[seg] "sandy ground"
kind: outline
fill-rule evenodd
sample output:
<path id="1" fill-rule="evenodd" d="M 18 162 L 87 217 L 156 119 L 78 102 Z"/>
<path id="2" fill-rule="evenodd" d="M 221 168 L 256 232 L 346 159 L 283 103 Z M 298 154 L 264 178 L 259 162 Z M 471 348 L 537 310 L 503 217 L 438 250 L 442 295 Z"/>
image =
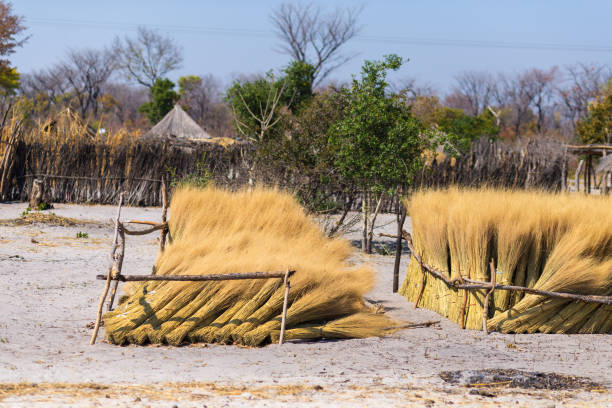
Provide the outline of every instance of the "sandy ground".
<path id="1" fill-rule="evenodd" d="M 95 280 L 95 274 L 105 273 L 113 230 L 114 207 L 57 204 L 51 213 L 90 222 L 71 226 L 0 224 L 0 406 L 61 406 L 192 407 L 241 406 L 248 407 L 286 405 L 299 406 L 481 406 L 612 406 L 612 335 L 507 335 L 460 330 L 457 326 L 432 312 L 415 308 L 404 297 L 390 293 L 394 256 L 356 256 L 355 261 L 370 263 L 378 271 L 379 283 L 367 298 L 372 302 L 381 303 L 393 318 L 412 322 L 441 321 L 433 327 L 403 330 L 391 338 L 316 342 L 296 342 L 253 349 L 217 345 L 120 347 L 99 341 L 94 347 L 87 344 L 92 331 L 85 326 L 94 319 L 103 282 Z M 498 388 L 479 394 L 467 387 L 445 383 L 438 375 L 444 370 L 507 368 L 585 376 L 603 385 L 592 391 L 543 391 Z M 129 238 L 123 273 L 148 274 L 157 251 L 156 235 Z M 122 219 L 159 220 L 159 208 L 124 208 Z M 0 219 L 18 219 L 26 203 L 0 204 Z M 383 226 L 378 232 L 394 233 L 393 216 L 381 216 Z M 379 239 L 379 248 L 392 249 L 393 239 Z M 406 272 L 408 256 L 403 258 L 400 276 Z M 75 238 L 78 232 L 88 233 L 88 238 Z M 357 239 L 359 234 L 353 233 L 347 239 Z"/>

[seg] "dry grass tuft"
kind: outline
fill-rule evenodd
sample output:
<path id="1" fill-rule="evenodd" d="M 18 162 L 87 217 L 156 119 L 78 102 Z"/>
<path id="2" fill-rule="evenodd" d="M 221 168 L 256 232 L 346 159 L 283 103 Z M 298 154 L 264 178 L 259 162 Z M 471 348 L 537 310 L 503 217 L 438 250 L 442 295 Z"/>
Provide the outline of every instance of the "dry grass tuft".
<path id="1" fill-rule="evenodd" d="M 463 190 L 453 188 L 448 190 L 416 193 L 407 204 L 412 218 L 415 250 L 422 254 L 425 262 L 447 272 L 455 279 L 459 275 L 482 281 L 490 281 L 489 261 L 494 258 L 498 283 L 511 284 L 552 291 L 599 295 L 612 295 L 612 216 L 610 212 L 612 199 L 604 197 L 487 189 Z M 493 294 L 490 306 L 488 325 L 490 329 L 504 332 L 607 333 L 611 331 L 612 310 L 609 306 L 586 304 L 498 290 Z M 466 303 L 466 292 L 449 289 L 442 281 L 426 275 L 425 286 L 419 306 L 431 309 L 470 329 L 480 329 L 485 291 L 470 292 Z M 415 302 L 422 285 L 422 274 L 416 262 L 411 262 L 401 292 L 405 296 Z"/>
<path id="2" fill-rule="evenodd" d="M 169 222 L 172 241 L 156 261 L 155 266 L 159 274 L 199 275 L 214 273 L 234 273 L 280 271 L 290 268 L 298 272 L 292 277 L 287 322 L 288 329 L 309 322 L 322 322 L 359 313 L 354 319 L 355 325 L 359 325 L 359 316 L 364 318 L 362 326 L 369 324 L 366 316 L 374 315 L 363 303 L 363 295 L 372 288 L 374 281 L 373 271 L 367 267 L 351 268 L 345 263 L 353 251 L 347 242 L 326 238 L 290 195 L 271 189 L 258 188 L 251 191 L 230 192 L 216 188 L 197 189 L 184 188 L 174 193 L 170 209 L 171 217 Z M 256 346 L 265 343 L 273 332 L 279 329 L 284 289 L 279 283 L 260 280 L 200 282 L 151 282 L 129 287 L 130 296 L 114 311 L 104 316 L 107 340 L 117 344 L 167 343 L 177 345 L 185 341 L 212 341 Z M 376 335 L 385 333 L 373 330 Z M 374 317 L 381 322 L 383 317 Z"/>

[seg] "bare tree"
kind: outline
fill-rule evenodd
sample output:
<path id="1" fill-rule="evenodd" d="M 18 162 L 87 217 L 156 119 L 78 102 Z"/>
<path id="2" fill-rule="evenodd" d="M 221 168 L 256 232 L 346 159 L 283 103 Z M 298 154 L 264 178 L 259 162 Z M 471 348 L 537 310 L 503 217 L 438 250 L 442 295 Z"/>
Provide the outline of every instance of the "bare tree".
<path id="1" fill-rule="evenodd" d="M 104 113 L 104 124 L 107 129 L 132 128 L 144 129 L 150 126 L 149 122 L 145 118 L 138 110 L 140 106 L 148 100 L 148 91 L 142 87 L 121 83 L 109 82 L 103 86 L 102 108 Z"/>
<path id="2" fill-rule="evenodd" d="M 94 117 L 98 117 L 98 111 L 103 88 L 115 69 L 116 65 L 113 55 L 110 51 L 106 50 L 85 49 L 80 51 L 72 50 L 68 52 L 67 60 L 58 66 L 58 71 L 62 75 L 69 86 L 69 90 L 73 95 L 77 102 L 80 115 L 84 118 L 90 112 Z"/>
<path id="3" fill-rule="evenodd" d="M 222 99 L 219 81 L 211 75 L 193 76 L 181 77 L 178 82 L 179 86 L 180 98 L 179 102 L 188 112 L 193 119 L 209 133 L 214 136 L 225 137 L 235 137 L 232 124 L 231 110 L 227 104 Z"/>
<path id="4" fill-rule="evenodd" d="M 537 130 L 539 137 L 544 134 L 545 123 L 548 113 L 552 113 L 553 109 L 552 105 L 555 92 L 556 81 L 559 77 L 559 71 L 556 66 L 548 70 L 543 70 L 534 68 L 525 72 L 522 76 L 525 86 L 526 98 L 531 100 L 531 104 L 535 112 L 537 120 Z"/>
<path id="5" fill-rule="evenodd" d="M 565 77 L 564 85 L 557 88 L 558 94 L 563 107 L 564 116 L 572 123 L 572 129 L 577 120 L 585 117 L 587 113 L 587 109 L 589 102 L 595 98 L 602 87 L 605 84 L 611 79 L 612 74 L 607 66 L 596 64 L 583 64 L 578 64 L 566 67 L 564 71 Z"/>
<path id="6" fill-rule="evenodd" d="M 455 77 L 456 84 L 451 95 L 455 95 L 451 98 L 447 98 L 446 104 L 451 107 L 465 110 L 469 114 L 475 116 L 483 112 L 490 104 L 496 91 L 495 88 L 495 82 L 490 74 L 485 72 L 471 71 L 465 71 Z M 452 106 L 460 103 L 464 106 Z"/>
<path id="7" fill-rule="evenodd" d="M 435 96 L 437 93 L 433 85 L 427 82 L 419 82 L 415 77 L 406 77 L 391 85 L 391 90 L 395 93 L 401 95 L 410 103 L 414 102 L 419 97 L 428 97 Z"/>
<path id="8" fill-rule="evenodd" d="M 511 75 L 499 74 L 498 79 L 499 86 L 495 95 L 498 104 L 509 109 L 511 113 L 509 123 L 515 137 L 521 136 L 524 127 L 533 117 L 533 113 L 531 110 L 531 105 L 533 100 L 529 92 L 529 82 L 526 74 L 519 74 Z"/>
<path id="9" fill-rule="evenodd" d="M 318 85 L 323 80 L 334 70 L 353 58 L 339 53 L 342 46 L 359 33 L 360 29 L 356 22 L 363 8 L 338 8 L 325 15 L 320 7 L 315 6 L 311 3 L 304 5 L 288 4 L 281 4 L 270 17 L 282 42 L 279 48 L 280 51 L 289 55 L 296 60 L 311 64 L 315 68 L 314 79 L 314 85 Z"/>
<path id="10" fill-rule="evenodd" d="M 53 104 L 59 101 L 61 95 L 68 92 L 69 85 L 64 76 L 56 66 L 45 70 L 34 71 L 29 74 L 22 74 L 20 86 L 21 93 L 31 99 L 44 98 L 48 103 Z"/>
<path id="11" fill-rule="evenodd" d="M 165 37 L 155 30 L 151 30 L 144 27 L 139 27 L 135 38 L 126 37 L 122 39 L 117 37 L 114 41 L 113 45 L 113 49 L 118 61 L 119 67 L 124 73 L 127 78 L 149 88 L 152 88 L 156 80 L 162 77 L 168 73 L 179 68 L 183 61 L 182 50 L 171 38 Z"/>

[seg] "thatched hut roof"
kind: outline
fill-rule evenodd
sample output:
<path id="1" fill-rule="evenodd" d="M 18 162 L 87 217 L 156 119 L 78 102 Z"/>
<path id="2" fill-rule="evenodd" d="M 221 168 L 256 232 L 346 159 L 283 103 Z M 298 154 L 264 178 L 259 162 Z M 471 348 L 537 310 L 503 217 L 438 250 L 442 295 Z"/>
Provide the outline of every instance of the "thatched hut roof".
<path id="1" fill-rule="evenodd" d="M 148 132 L 143 137 L 148 139 L 169 138 L 180 138 L 194 140 L 211 139 L 212 137 L 205 131 L 177 104 L 169 113 Z"/>

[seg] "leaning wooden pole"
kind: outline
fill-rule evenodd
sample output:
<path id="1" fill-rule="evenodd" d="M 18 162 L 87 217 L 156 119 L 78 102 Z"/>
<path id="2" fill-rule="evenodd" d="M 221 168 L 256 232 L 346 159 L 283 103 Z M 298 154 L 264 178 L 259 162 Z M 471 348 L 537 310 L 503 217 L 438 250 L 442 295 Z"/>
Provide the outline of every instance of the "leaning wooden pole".
<path id="1" fill-rule="evenodd" d="M 495 289 L 496 283 L 496 271 L 495 264 L 493 259 L 491 259 L 490 265 L 490 269 L 491 279 L 490 277 L 491 285 L 491 289 L 487 293 L 485 298 L 483 311 L 482 322 L 483 331 L 488 334 L 487 322 L 488 318 L 488 309 L 489 305 L 490 297 L 493 293 Z"/>
<path id="2" fill-rule="evenodd" d="M 102 295 L 99 301 L 96 321 L 94 326 L 94 330 L 90 341 L 90 345 L 95 344 L 96 339 L 99 329 L 102 316 L 102 312 L 105 300 L 108 293 L 113 276 L 113 272 L 116 262 L 115 254 L 117 249 L 119 233 L 121 208 L 123 203 L 123 191 L 119 196 L 119 201 L 115 223 L 115 229 L 113 242 L 113 246 L 111 250 L 111 264 L 108 270 L 105 287 Z"/>
<path id="3" fill-rule="evenodd" d="M 284 280 L 285 290 L 283 305 L 281 323 L 281 327 L 279 339 L 279 345 L 282 345 L 284 341 L 285 327 L 289 293 L 290 287 L 290 283 L 289 279 L 290 273 L 289 268 L 285 274 Z"/>
<path id="4" fill-rule="evenodd" d="M 165 180 L 165 176 L 162 176 L 161 183 L 162 207 L 161 224 L 164 224 L 165 226 L 160 233 L 160 241 L 159 245 L 160 253 L 164 251 L 166 243 L 166 239 L 168 231 L 167 222 L 168 198 L 166 181 Z"/>
<path id="5" fill-rule="evenodd" d="M 125 253 L 125 249 L 126 243 L 124 230 L 121 228 L 119 229 L 120 245 L 120 251 L 117 259 L 116 266 L 114 269 L 114 275 L 117 276 L 121 275 L 123 261 Z M 107 307 L 108 312 L 112 310 L 112 309 L 118 286 L 119 281 L 115 279 Z"/>

